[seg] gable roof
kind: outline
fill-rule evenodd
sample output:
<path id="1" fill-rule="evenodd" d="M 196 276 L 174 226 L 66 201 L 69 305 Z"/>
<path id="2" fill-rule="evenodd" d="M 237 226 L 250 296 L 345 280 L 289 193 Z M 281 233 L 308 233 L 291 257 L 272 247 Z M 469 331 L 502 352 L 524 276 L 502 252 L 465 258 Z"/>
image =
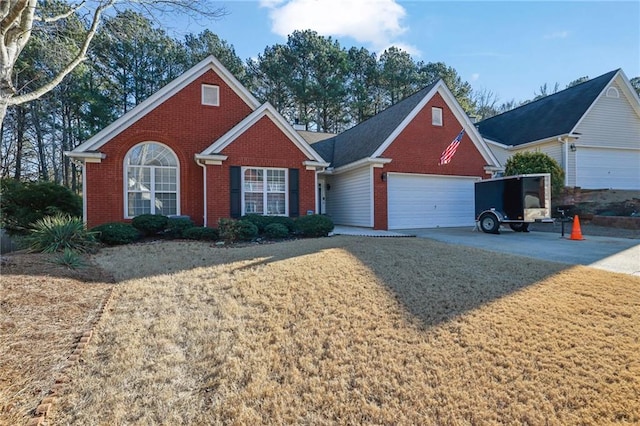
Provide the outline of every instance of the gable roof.
<path id="1" fill-rule="evenodd" d="M 369 157 L 374 153 L 402 122 L 437 84 L 437 82 L 426 87 L 359 124 L 332 138 L 314 144 L 314 148 L 324 153 L 323 157 L 335 168 Z M 329 150 L 329 145 L 334 148 Z"/>
<path id="2" fill-rule="evenodd" d="M 386 149 L 422 109 L 435 94 L 439 93 L 465 129 L 480 152 L 489 165 L 498 165 L 499 163 L 458 103 L 453 95 L 441 79 L 420 90 L 365 121 L 332 138 L 314 143 L 313 147 L 334 169 L 367 159 L 378 159 Z"/>
<path id="3" fill-rule="evenodd" d="M 482 121 L 476 124 L 482 136 L 487 139 L 509 146 L 514 146 L 568 134 L 572 131 L 599 96 L 621 70 L 618 69 L 577 85 Z"/>
<path id="4" fill-rule="evenodd" d="M 229 145 L 259 121 L 263 117 L 267 116 L 307 157 L 315 165 L 321 167 L 325 167 L 329 165 L 323 159 L 293 128 L 271 104 L 267 102 L 253 112 L 199 154 L 195 158 L 205 158 L 211 156 L 218 157 L 222 150 Z"/>
<path id="5" fill-rule="evenodd" d="M 209 56 L 166 85 L 154 94 L 86 141 L 67 154 L 71 157 L 83 157 L 83 153 L 96 151 L 110 140 L 160 105 L 166 100 L 194 81 L 209 70 L 214 71 L 253 111 L 261 104 L 214 56 Z"/>

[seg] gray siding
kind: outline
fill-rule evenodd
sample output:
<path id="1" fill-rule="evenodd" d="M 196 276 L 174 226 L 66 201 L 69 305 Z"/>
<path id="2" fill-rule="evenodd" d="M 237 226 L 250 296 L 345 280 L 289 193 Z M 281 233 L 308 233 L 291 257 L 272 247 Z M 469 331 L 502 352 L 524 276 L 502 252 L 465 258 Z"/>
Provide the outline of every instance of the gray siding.
<path id="1" fill-rule="evenodd" d="M 576 128 L 574 132 L 582 134 L 575 144 L 582 145 L 604 147 L 611 147 L 640 149 L 640 118 L 616 81 L 609 87 L 615 87 L 619 93 L 619 98 L 606 97 L 606 91 L 601 95 Z"/>
<path id="2" fill-rule="evenodd" d="M 333 176 L 327 176 L 326 181 L 330 188 L 326 193 L 326 202 L 327 214 L 331 217 L 335 224 L 343 225 L 369 227 L 373 227 L 372 202 L 372 169 L 370 165 L 356 170 Z"/>

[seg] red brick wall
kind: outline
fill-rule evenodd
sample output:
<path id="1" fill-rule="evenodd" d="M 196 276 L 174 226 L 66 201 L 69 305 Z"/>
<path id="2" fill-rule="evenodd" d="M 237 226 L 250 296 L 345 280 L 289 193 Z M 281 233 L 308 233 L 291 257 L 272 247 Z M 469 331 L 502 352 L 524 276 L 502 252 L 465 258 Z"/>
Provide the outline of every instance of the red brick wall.
<path id="1" fill-rule="evenodd" d="M 486 177 L 484 169 L 486 162 L 467 134 L 464 135 L 455 155 L 449 164 L 441 166 L 437 165 L 441 154 L 463 128 L 440 95 L 436 93 L 433 97 L 396 139 L 384 152 L 382 157 L 394 160 L 380 169 L 374 169 L 374 229 L 387 229 L 388 224 L 387 215 L 387 184 L 381 180 L 381 173 L 386 172 L 397 172 L 444 175 L 456 175 Z M 432 126 L 432 107 L 443 108 L 443 126 Z"/>
<path id="2" fill-rule="evenodd" d="M 302 162 L 309 160 L 298 148 L 268 117 L 264 116 L 253 126 L 223 150 L 221 154 L 229 156 L 221 166 L 207 166 L 207 190 L 208 194 L 207 217 L 209 226 L 216 226 L 218 219 L 230 216 L 229 167 L 234 166 L 247 166 L 285 168 L 299 168 L 299 191 L 300 203 L 299 207 L 300 215 L 305 215 L 308 210 L 315 211 L 315 171 L 306 169 Z"/>
<path id="3" fill-rule="evenodd" d="M 86 195 L 87 199 L 87 216 L 88 226 L 92 227 L 105 222 L 124 220 L 124 190 L 123 163 L 126 153 L 136 144 L 147 141 L 156 141 L 169 146 L 176 154 L 180 163 L 180 194 L 181 214 L 190 216 L 197 224 L 203 224 L 203 170 L 195 163 L 194 155 L 202 151 L 244 118 L 251 113 L 251 109 L 214 71 L 208 71 L 101 147 L 100 151 L 106 154 L 106 158 L 99 164 L 90 163 L 86 165 L 87 179 Z M 201 84 L 211 84 L 220 86 L 220 107 L 205 106 L 201 104 Z"/>

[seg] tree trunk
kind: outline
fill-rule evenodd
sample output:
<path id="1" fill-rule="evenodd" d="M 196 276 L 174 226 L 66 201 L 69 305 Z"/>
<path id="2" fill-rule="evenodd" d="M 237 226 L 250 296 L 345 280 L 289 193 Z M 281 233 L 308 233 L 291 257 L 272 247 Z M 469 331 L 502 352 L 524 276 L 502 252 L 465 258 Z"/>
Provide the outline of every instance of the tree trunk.
<path id="1" fill-rule="evenodd" d="M 14 179 L 16 180 L 20 180 L 22 176 L 22 164 L 24 143 L 25 139 L 24 136 L 26 128 L 26 109 L 22 106 L 19 105 L 15 107 L 16 109 L 16 151 Z"/>
<path id="2" fill-rule="evenodd" d="M 34 102 L 30 104 L 31 110 L 31 119 L 35 132 L 39 166 L 39 178 L 42 180 L 49 181 L 49 174 L 47 162 L 46 149 L 41 123 L 41 114 L 40 114 L 38 102 Z"/>

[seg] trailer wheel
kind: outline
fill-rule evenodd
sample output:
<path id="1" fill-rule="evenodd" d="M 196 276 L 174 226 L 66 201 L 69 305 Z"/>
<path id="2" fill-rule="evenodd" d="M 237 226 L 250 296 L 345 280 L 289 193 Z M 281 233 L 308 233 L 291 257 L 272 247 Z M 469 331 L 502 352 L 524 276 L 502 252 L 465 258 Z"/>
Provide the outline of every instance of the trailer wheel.
<path id="1" fill-rule="evenodd" d="M 494 214 L 489 213 L 485 213 L 480 216 L 479 220 L 480 226 L 483 232 L 488 233 L 498 234 L 498 231 L 500 224 L 497 218 Z"/>
<path id="2" fill-rule="evenodd" d="M 528 231 L 529 225 L 529 223 L 521 222 L 523 223 L 511 223 L 510 226 L 513 231 L 518 232 L 530 232 Z"/>

